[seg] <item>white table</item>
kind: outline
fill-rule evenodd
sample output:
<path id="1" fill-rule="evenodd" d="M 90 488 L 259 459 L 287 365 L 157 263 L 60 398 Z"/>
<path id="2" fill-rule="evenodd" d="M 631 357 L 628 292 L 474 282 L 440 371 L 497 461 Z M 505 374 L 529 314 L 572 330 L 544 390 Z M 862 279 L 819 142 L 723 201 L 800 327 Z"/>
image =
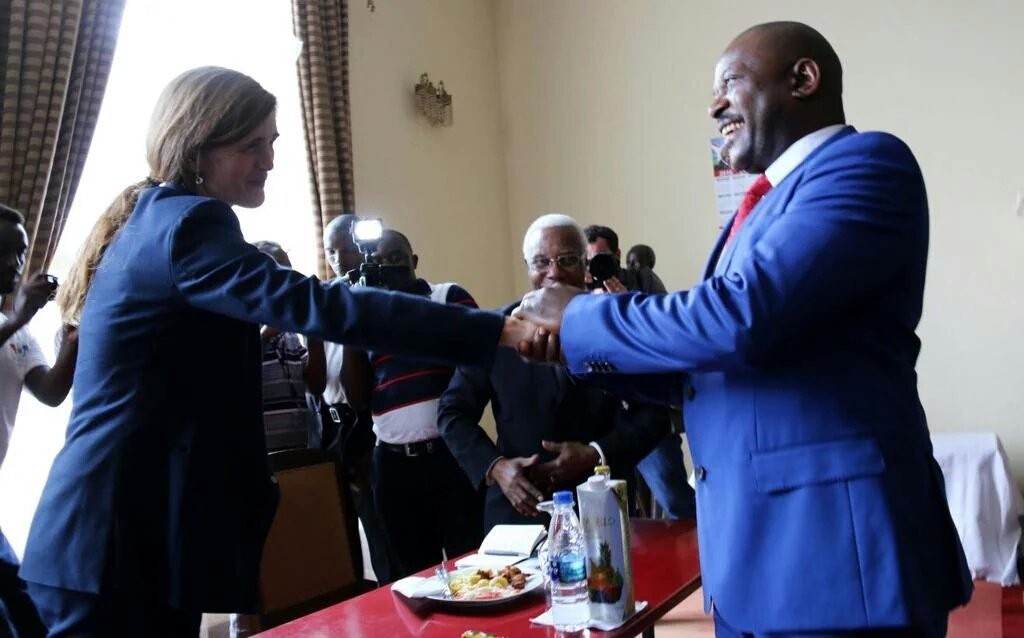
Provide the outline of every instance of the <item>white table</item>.
<path id="1" fill-rule="evenodd" d="M 1004 450 L 996 434 L 989 432 L 932 434 L 934 455 L 945 477 L 947 497 L 953 519 L 958 530 L 973 577 L 1008 586 L 1019 582 L 1016 562 L 1021 533 L 1019 517 L 1024 511 L 1024 501 L 1010 470 Z"/>

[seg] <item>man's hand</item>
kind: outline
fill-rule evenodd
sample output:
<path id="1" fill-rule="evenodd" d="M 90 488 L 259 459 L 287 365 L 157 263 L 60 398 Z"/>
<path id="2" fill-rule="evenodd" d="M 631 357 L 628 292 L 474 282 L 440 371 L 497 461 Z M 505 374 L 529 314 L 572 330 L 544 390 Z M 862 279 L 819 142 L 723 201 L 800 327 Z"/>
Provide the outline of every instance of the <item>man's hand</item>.
<path id="1" fill-rule="evenodd" d="M 556 334 L 560 331 L 563 316 L 566 306 L 578 295 L 587 294 L 587 290 L 565 285 L 558 284 L 531 291 L 525 295 L 521 304 L 513 313 L 514 317 L 528 320 L 551 333 Z"/>
<path id="2" fill-rule="evenodd" d="M 531 322 L 515 316 L 506 317 L 499 340 L 499 345 L 511 348 L 520 348 L 520 344 L 534 340 L 537 330 L 537 326 Z"/>
<path id="3" fill-rule="evenodd" d="M 498 460 L 492 468 L 489 476 L 500 488 L 505 496 L 518 512 L 527 516 L 538 516 L 536 506 L 544 497 L 543 493 L 528 479 L 524 471 L 537 463 L 539 457 L 535 454 L 529 457 L 523 457 Z"/>
<path id="4" fill-rule="evenodd" d="M 592 446 L 578 442 L 559 442 L 543 441 L 542 445 L 545 450 L 557 453 L 556 458 L 536 466 L 531 473 L 531 477 L 534 483 L 550 490 L 556 490 L 574 486 L 592 473 L 594 467 L 600 463 L 600 455 Z"/>
<path id="5" fill-rule="evenodd" d="M 521 341 L 516 349 L 524 359 L 531 360 L 535 362 L 559 365 L 566 365 L 562 354 L 559 336 L 551 333 L 544 329 L 537 329 L 531 340 Z"/>
<path id="6" fill-rule="evenodd" d="M 15 310 L 15 317 L 12 319 L 21 325 L 27 324 L 44 305 L 50 300 L 54 290 L 45 273 L 36 273 L 23 282 L 19 290 Z"/>
<path id="7" fill-rule="evenodd" d="M 605 280 L 603 283 L 604 288 L 593 291 L 600 294 L 605 292 L 614 294 L 628 292 L 628 290 L 624 284 L 616 277 L 612 277 Z"/>

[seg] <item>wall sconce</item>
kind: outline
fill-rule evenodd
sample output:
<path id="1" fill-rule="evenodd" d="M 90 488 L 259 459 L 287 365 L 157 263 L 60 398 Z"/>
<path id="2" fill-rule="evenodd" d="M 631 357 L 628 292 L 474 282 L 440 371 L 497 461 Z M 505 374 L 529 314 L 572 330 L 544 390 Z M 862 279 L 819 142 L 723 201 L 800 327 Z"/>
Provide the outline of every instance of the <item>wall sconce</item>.
<path id="1" fill-rule="evenodd" d="M 427 118 L 434 125 L 451 126 L 453 122 L 452 97 L 445 89 L 443 81 L 435 87 L 429 78 L 427 73 L 423 73 L 414 89 L 415 102 L 417 111 Z"/>

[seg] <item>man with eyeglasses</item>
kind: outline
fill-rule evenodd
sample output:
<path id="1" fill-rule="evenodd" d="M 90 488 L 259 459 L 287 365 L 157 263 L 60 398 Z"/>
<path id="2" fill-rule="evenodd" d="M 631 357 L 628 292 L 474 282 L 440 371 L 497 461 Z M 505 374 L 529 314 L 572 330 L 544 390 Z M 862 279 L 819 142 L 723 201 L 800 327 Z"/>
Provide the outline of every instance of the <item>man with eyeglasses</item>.
<path id="1" fill-rule="evenodd" d="M 597 464 L 609 464 L 615 476 L 628 477 L 639 462 L 668 431 L 668 421 L 658 409 L 628 402 L 572 378 L 564 369 L 530 363 L 510 351 L 498 355 L 491 369 L 459 367 L 439 403 L 438 424 L 442 437 L 474 485 L 487 487 L 484 517 L 485 532 L 496 524 L 539 522 L 535 505 L 558 489 L 571 489 L 584 480 Z M 586 240 L 576 222 L 566 215 L 545 215 L 533 222 L 524 236 L 523 255 L 533 289 L 560 284 L 583 286 L 586 269 Z M 489 401 L 497 426 L 497 443 L 491 441 L 479 422 Z M 505 315 L 514 311 L 517 303 L 502 308 Z"/>

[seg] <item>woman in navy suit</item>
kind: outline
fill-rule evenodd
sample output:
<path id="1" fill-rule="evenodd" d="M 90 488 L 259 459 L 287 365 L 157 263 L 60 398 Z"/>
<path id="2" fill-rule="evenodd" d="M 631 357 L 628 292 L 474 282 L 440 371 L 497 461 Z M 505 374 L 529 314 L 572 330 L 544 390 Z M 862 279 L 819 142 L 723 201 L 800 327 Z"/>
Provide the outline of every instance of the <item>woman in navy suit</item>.
<path id="1" fill-rule="evenodd" d="M 499 344 L 513 344 L 523 337 L 528 325 L 494 314 L 431 303 L 412 296 L 322 282 L 281 267 L 244 240 L 232 206 L 259 207 L 274 156 L 275 98 L 249 77 L 228 69 L 205 67 L 186 72 L 171 82 L 158 101 L 146 140 L 150 177 L 124 191 L 96 224 L 70 281 L 66 316 L 80 320 L 80 348 L 74 384 L 74 406 L 64 447 L 55 460 L 32 526 L 21 573 L 52 635 L 197 635 L 201 611 L 255 612 L 260 553 L 276 507 L 277 490 L 266 462 L 260 398 L 261 324 L 336 342 L 457 363 L 490 363 Z"/>

